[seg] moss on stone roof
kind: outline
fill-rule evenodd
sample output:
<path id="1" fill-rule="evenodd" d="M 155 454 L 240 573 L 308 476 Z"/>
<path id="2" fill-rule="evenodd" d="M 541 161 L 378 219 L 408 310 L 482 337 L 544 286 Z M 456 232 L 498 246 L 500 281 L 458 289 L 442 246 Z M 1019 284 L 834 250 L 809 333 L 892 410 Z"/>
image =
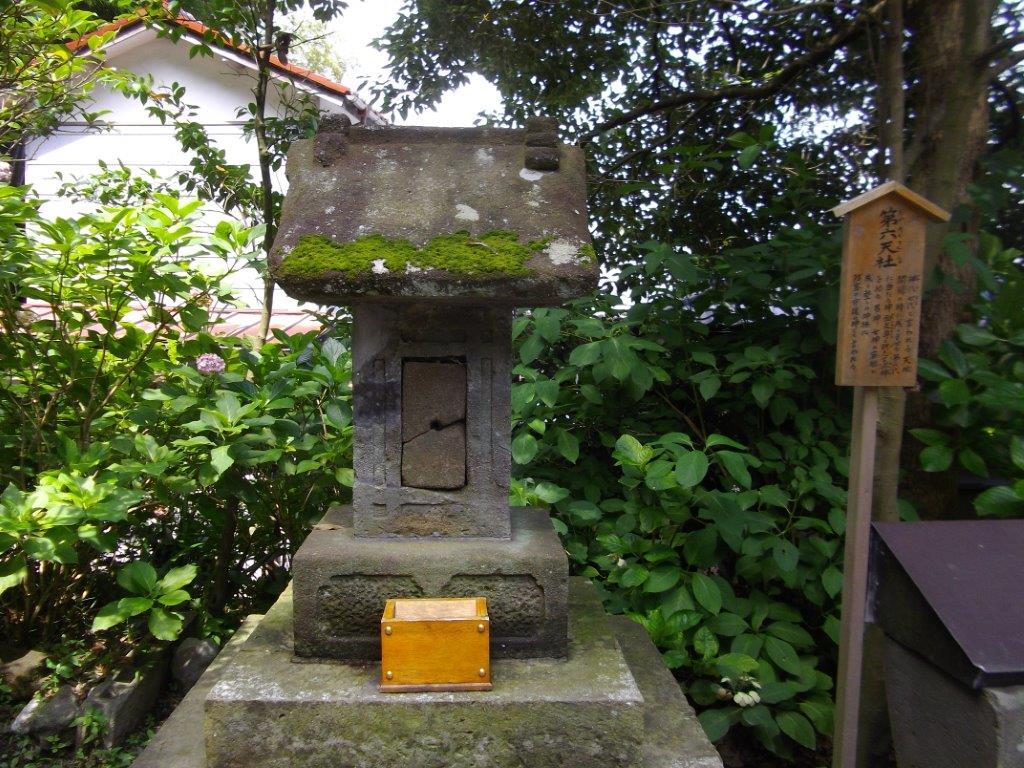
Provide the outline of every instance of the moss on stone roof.
<path id="1" fill-rule="evenodd" d="M 303 235 L 275 269 L 277 276 L 288 278 L 315 278 L 330 272 L 340 272 L 350 276 L 372 273 L 398 272 L 402 273 L 423 270 L 443 270 L 453 274 L 470 276 L 501 275 L 517 276 L 529 273 L 526 262 L 547 245 L 546 239 L 520 243 L 515 233 L 498 230 L 475 237 L 464 231 L 434 237 L 421 248 L 404 239 L 390 239 L 378 234 L 365 236 L 348 243 L 338 243 L 320 235 Z"/>

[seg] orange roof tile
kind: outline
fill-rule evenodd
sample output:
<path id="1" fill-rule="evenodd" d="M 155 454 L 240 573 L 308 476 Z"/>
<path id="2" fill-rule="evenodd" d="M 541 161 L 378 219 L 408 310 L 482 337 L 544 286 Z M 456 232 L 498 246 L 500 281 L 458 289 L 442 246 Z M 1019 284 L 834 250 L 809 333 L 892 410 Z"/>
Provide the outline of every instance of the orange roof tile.
<path id="1" fill-rule="evenodd" d="M 348 95 L 352 92 L 347 86 L 333 81 L 308 69 L 292 64 L 282 62 L 277 56 L 272 54 L 268 59 L 272 68 L 280 72 L 288 74 L 325 90 L 341 95 Z M 251 57 L 251 52 L 247 46 L 233 42 L 223 34 L 195 20 L 180 15 L 174 18 L 168 17 L 160 20 L 181 26 L 198 35 L 213 39 L 220 45 Z M 134 15 L 127 16 L 99 27 L 91 33 L 68 43 L 68 47 L 73 51 L 77 51 L 87 45 L 89 39 L 112 31 L 116 32 L 145 23 L 146 11 L 140 8 Z"/>

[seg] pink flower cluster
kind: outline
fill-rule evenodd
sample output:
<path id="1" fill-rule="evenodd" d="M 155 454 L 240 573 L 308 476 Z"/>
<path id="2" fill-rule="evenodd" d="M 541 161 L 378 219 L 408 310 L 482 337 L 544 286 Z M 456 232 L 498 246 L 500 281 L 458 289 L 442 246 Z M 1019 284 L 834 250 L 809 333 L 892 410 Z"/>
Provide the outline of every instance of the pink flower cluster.
<path id="1" fill-rule="evenodd" d="M 195 362 L 197 370 L 201 373 L 205 374 L 216 373 L 222 373 L 225 369 L 225 361 L 219 355 L 212 353 L 205 353 L 197 357 Z"/>

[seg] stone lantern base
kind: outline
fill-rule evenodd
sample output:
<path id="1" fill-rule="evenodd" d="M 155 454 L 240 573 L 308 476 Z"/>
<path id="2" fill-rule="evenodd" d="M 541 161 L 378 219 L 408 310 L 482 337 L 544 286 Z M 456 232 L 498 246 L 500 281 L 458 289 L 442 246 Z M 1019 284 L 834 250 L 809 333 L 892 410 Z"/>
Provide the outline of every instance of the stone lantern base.
<path id="1" fill-rule="evenodd" d="M 297 656 L 350 661 L 381 659 L 380 626 L 382 607 L 388 598 L 433 597 L 487 597 L 491 626 L 491 657 L 564 657 L 566 652 L 568 558 L 545 509 L 516 507 L 511 510 L 512 538 L 424 538 L 362 537 L 354 535 L 351 508 L 339 507 L 329 511 L 296 553 L 292 566 L 295 616 L 294 649 Z"/>
<path id="2" fill-rule="evenodd" d="M 569 647 L 566 659 L 503 659 L 493 662 L 494 690 L 487 692 L 388 694 L 378 692 L 379 664 L 299 660 L 294 654 L 290 589 L 247 636 L 244 627 L 137 759 L 133 768 L 448 768 L 721 768 L 721 760 L 703 733 L 689 705 L 643 629 L 626 618 L 605 616 L 594 587 L 575 578 L 569 588 Z"/>

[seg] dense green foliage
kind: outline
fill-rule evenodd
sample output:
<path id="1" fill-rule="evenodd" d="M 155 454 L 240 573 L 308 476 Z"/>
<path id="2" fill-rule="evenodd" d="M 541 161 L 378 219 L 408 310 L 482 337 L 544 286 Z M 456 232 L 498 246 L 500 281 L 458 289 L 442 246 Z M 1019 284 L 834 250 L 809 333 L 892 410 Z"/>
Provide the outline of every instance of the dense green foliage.
<path id="1" fill-rule="evenodd" d="M 849 441 L 849 396 L 832 385 L 839 234 L 836 227 L 786 230 L 761 245 L 706 258 L 680 256 L 653 242 L 644 249 L 642 269 L 653 275 L 675 258 L 675 273 L 690 273 L 691 290 L 624 307 L 609 297 L 563 309 L 538 309 L 518 320 L 513 457 L 520 469 L 514 501 L 551 504 L 575 570 L 601 584 L 608 609 L 630 613 L 643 623 L 679 673 L 709 735 L 716 740 L 734 723 L 749 727 L 772 752 L 793 756 L 794 743 L 811 749 L 831 733 Z M 936 441 L 956 440 L 967 471 L 1020 478 L 1024 358 L 1019 307 L 1012 304 L 1023 277 L 1018 254 L 988 236 L 982 254 L 995 288 L 980 299 L 974 323 L 959 329 L 965 353 L 948 343 L 940 361 L 922 361 L 922 376 L 939 382 L 932 397 L 947 407 L 947 423 L 959 429 L 918 435 Z M 981 493 L 976 503 L 982 514 L 1021 514 L 1020 482 Z"/>
<path id="2" fill-rule="evenodd" d="M 588 141 L 591 215 L 606 291 L 569 307 L 524 312 L 516 321 L 512 502 L 549 506 L 576 572 L 596 582 L 610 610 L 628 613 L 647 628 L 683 684 L 713 740 L 744 728 L 783 758 L 827 746 L 831 726 L 849 433 L 848 394 L 832 386 L 839 242 L 829 208 L 879 170 L 874 53 L 880 30 L 857 3 L 699 3 L 419 1 L 384 38 L 398 83 L 381 89 L 386 103 L 405 110 L 432 103 L 471 72 L 483 72 L 506 96 L 505 124 L 541 111 L 559 117 L 567 138 Z M 230 300 L 219 279 L 194 268 L 199 251 L 260 264 L 280 210 L 281 194 L 243 165 L 231 165 L 195 115 L 182 86 L 127 77 L 110 80 L 173 127 L 192 164 L 171 182 L 131 176 L 124 168 L 70 183 L 65 192 L 101 205 L 90 215 L 47 221 L 29 189 L 0 188 L 0 546 L 0 616 L 5 636 L 53 649 L 53 681 L 98 677 L 111 664 L 131 664 L 184 631 L 219 636 L 242 614 L 263 605 L 284 587 L 292 553 L 329 502 L 347 499 L 351 468 L 350 360 L 342 321 L 333 340 L 281 335 L 262 347 L 220 333 L 210 307 Z M 1005 517 L 1024 513 L 1024 280 L 1019 247 L 1021 68 L 1003 71 L 992 92 L 990 153 L 944 251 L 979 275 L 980 295 L 935 359 L 921 362 L 921 378 L 934 422 L 911 432 L 926 471 L 964 470 L 990 484 L 972 500 L 981 515 Z M 6 132 L 43 131 L 68 114 L 95 120 L 81 105 L 92 84 L 67 77 L 82 66 L 60 44 L 98 24 L 74 3 L 19 0 L 20 16 L 0 10 L 0 40 L 36 54 L 2 61 L 0 80 L 42 94 L 28 126 L 15 99 L 0 104 L 0 151 Z M 245 4 L 195 0 L 181 5 L 266 61 L 279 29 L 273 15 L 297 10 L 296 0 Z M 316 112 L 301 98 L 280 118 L 265 113 L 266 82 L 236 114 L 261 148 L 261 171 L 279 170 L 290 141 L 313 130 Z M 208 236 L 194 230 L 197 204 L 179 198 L 180 191 L 217 204 L 255 227 L 223 224 Z M 1019 32 L 1018 2 L 1006 1 L 995 20 L 1003 35 Z M 329 19 L 344 2 L 316 0 L 313 15 Z M 924 97 L 909 90 L 910 135 Z M 841 47 L 824 50 L 832 30 L 852 30 Z M 906 47 L 910 71 L 921 64 L 915 33 Z M 922 23 L 924 3 L 908 3 L 910 29 Z M 192 53 L 212 54 L 213 36 Z"/>
<path id="3" fill-rule="evenodd" d="M 217 336 L 210 301 L 227 298 L 217 275 L 203 275 L 191 262 L 198 249 L 227 256 L 247 251 L 260 233 L 223 223 L 208 237 L 192 231 L 198 204 L 155 192 L 151 203 L 106 207 L 74 219 L 42 220 L 36 200 L 23 189 L 5 187 L 0 194 L 0 227 L 8 252 L 0 272 L 0 481 L 6 488 L 0 500 L 0 603 L 5 636 L 24 642 L 50 641 L 93 625 L 98 631 L 114 627 L 137 640 L 147 631 L 162 641 L 175 637 L 188 617 L 219 617 L 275 596 L 287 578 L 288 560 L 314 519 L 351 484 L 348 354 L 334 339 L 307 352 L 311 338 L 283 336 L 258 350 L 240 338 Z M 217 633 L 216 620 L 204 630 Z"/>

